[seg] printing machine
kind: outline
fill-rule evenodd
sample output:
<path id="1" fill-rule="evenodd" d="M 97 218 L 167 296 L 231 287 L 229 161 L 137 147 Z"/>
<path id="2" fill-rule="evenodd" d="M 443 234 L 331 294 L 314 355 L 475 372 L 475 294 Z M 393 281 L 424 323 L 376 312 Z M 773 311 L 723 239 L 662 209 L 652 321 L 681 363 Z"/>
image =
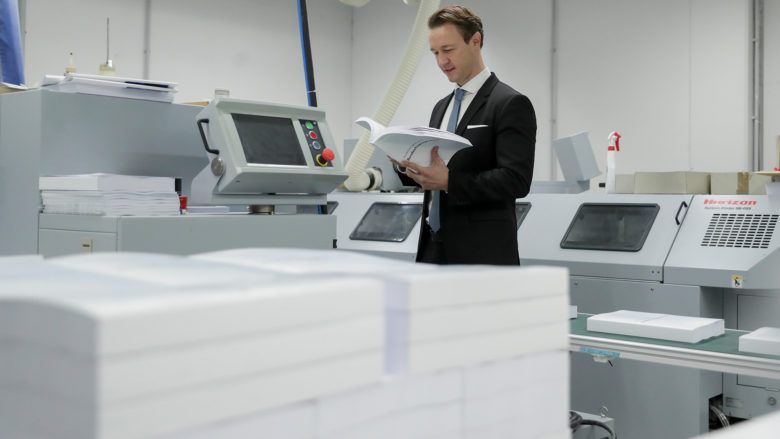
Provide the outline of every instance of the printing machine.
<path id="1" fill-rule="evenodd" d="M 357 192 L 335 191 L 328 195 L 328 211 L 337 217 L 337 248 L 408 261 L 415 261 L 421 222 L 423 197 L 422 192 Z M 517 224 L 519 228 L 528 210 L 529 203 L 519 199 L 516 204 Z"/>
<path id="2" fill-rule="evenodd" d="M 763 326 L 780 326 L 780 241 L 773 235 L 780 215 L 780 199 L 764 196 L 591 194 L 535 193 L 517 201 L 519 251 L 522 265 L 553 265 L 569 267 L 571 278 L 571 300 L 582 313 L 600 313 L 623 309 L 725 319 L 727 328 L 749 332 Z M 722 397 L 722 408 L 728 416 L 747 419 L 775 410 L 780 388 L 780 379 L 733 373 L 741 370 L 739 363 L 728 369 L 684 367 L 671 367 L 657 362 L 626 359 L 595 362 L 591 355 L 572 354 L 572 409 L 592 413 L 606 412 L 619 421 L 620 437 L 652 438 L 661 437 L 690 437 L 707 432 L 710 404 Z M 359 193 L 333 192 L 327 197 L 338 219 L 338 247 L 409 260 L 414 258 L 420 225 L 397 220 L 400 208 L 421 211 L 422 193 Z M 372 240 L 361 239 L 359 231 L 378 229 Z M 379 238 L 383 233 L 400 239 Z"/>
<path id="3" fill-rule="evenodd" d="M 398 259 L 414 261 L 419 237 L 423 197 L 422 192 L 407 192 L 413 188 L 404 187 L 395 172 L 392 164 L 380 150 L 375 150 L 369 160 L 368 165 L 376 170 L 381 177 L 382 192 L 377 191 L 358 193 L 335 191 L 328 195 L 329 211 L 338 217 L 337 248 L 363 252 Z M 564 181 L 546 182 L 532 182 L 531 193 L 580 193 L 590 188 L 590 179 L 600 174 L 586 132 L 554 140 L 553 145 L 564 175 Z M 517 228 L 521 225 L 529 207 L 527 200 L 519 199 L 516 203 Z M 357 139 L 347 139 L 344 144 L 344 150 L 347 156 L 354 150 Z M 418 224 L 411 224 L 412 219 Z"/>
<path id="4" fill-rule="evenodd" d="M 780 326 L 780 243 L 773 235 L 780 212 L 780 200 L 766 196 L 662 195 L 575 195 L 533 194 L 525 199 L 531 207 L 518 233 L 521 265 L 545 264 L 569 267 L 571 277 L 571 300 L 582 313 L 600 313 L 622 309 L 694 316 L 724 318 L 727 328 L 750 331 L 762 326 Z M 671 367 L 656 363 L 604 357 L 574 354 L 572 358 L 572 409 L 598 413 L 606 407 L 610 416 L 618 420 L 621 438 L 691 437 L 708 431 L 708 416 L 711 400 L 722 396 L 723 411 L 729 416 L 749 418 L 775 410 L 780 380 L 691 368 Z"/>
<path id="5" fill-rule="evenodd" d="M 240 247 L 267 247 L 332 248 L 336 235 L 336 217 L 317 213 L 317 205 L 326 205 L 326 195 L 347 177 L 341 157 L 324 158 L 323 152 L 334 144 L 323 110 L 229 99 L 217 100 L 207 107 L 46 90 L 34 90 L 0 96 L 0 154 L 3 158 L 0 189 L 0 255 L 40 253 L 45 256 L 97 251 L 137 251 L 184 254 Z M 185 215 L 164 217 L 71 215 L 40 213 L 39 176 L 98 172 L 134 175 L 181 177 L 183 195 L 190 196 L 190 204 L 232 205 L 230 215 Z M 285 215 L 248 215 L 246 206 L 259 206 Z M 274 133 L 267 137 L 257 133 Z"/>

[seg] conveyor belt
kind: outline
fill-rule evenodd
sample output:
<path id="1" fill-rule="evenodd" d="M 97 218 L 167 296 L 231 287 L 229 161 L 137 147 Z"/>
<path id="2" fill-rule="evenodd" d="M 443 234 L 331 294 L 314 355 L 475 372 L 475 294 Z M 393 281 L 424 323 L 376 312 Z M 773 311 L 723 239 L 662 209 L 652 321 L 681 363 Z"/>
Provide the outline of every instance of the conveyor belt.
<path id="1" fill-rule="evenodd" d="M 616 358 L 623 358 L 728 373 L 740 374 L 775 379 L 780 379 L 780 356 L 745 353 L 738 351 L 738 338 L 750 331 L 731 330 L 726 329 L 725 334 L 695 344 L 596 332 L 587 330 L 586 320 L 591 314 L 581 314 L 570 322 L 570 351 L 590 354 L 605 360 Z"/>

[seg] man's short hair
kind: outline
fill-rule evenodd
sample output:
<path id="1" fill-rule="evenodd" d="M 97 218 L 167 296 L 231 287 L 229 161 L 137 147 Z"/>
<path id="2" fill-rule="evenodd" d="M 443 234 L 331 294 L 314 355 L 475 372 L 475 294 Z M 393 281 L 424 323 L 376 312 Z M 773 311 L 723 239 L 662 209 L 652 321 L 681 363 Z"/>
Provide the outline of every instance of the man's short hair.
<path id="1" fill-rule="evenodd" d="M 446 6 L 433 13 L 428 21 L 429 30 L 450 23 L 454 25 L 461 35 L 467 44 L 471 38 L 478 31 L 481 35 L 480 47 L 482 47 L 484 40 L 483 26 L 480 17 L 475 14 L 469 8 L 461 6 Z"/>

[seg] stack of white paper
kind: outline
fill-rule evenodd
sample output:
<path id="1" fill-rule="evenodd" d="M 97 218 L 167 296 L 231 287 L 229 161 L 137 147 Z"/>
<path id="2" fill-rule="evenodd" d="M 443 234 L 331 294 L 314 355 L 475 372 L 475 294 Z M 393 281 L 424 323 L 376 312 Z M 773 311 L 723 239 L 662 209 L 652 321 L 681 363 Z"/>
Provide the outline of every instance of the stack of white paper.
<path id="1" fill-rule="evenodd" d="M 0 358 L 0 424 L 22 437 L 71 438 L 141 438 L 195 429 L 216 422 L 377 382 L 382 378 L 384 333 L 382 284 L 364 279 L 285 280 L 257 270 L 213 264 L 168 256 L 98 254 L 63 258 L 50 263 L 34 262 L 51 270 L 46 287 L 36 267 L 26 270 L 37 279 L 19 275 L 0 277 Z M 29 294 L 29 284 L 35 285 L 38 292 Z M 197 280 L 195 274 L 201 270 L 207 271 Z M 115 270 L 124 262 L 126 272 Z M 216 278 L 197 287 L 207 277 Z M 215 275 L 224 269 L 228 275 Z"/>
<path id="2" fill-rule="evenodd" d="M 409 373 L 438 370 L 566 348 L 568 344 L 568 277 L 566 269 L 536 267 L 528 268 L 448 267 L 429 273 L 400 273 L 386 288 L 388 334 L 386 363 L 389 373 Z"/>
<path id="3" fill-rule="evenodd" d="M 442 438 L 459 437 L 461 421 L 461 406 L 463 394 L 463 372 L 459 369 L 426 374 L 388 377 L 385 381 L 379 384 L 329 397 L 321 398 L 318 402 L 318 414 L 317 437 L 322 439 L 363 438 L 377 438 L 398 439 L 419 437 Z"/>
<path id="4" fill-rule="evenodd" d="M 724 334 L 724 321 L 720 319 L 682 316 L 621 310 L 613 312 L 595 315 L 587 318 L 587 330 L 594 331 L 690 343 L 696 343 L 706 339 Z"/>
<path id="5" fill-rule="evenodd" d="M 539 353 L 495 363 L 479 365 L 467 368 L 464 375 L 464 391 L 463 430 L 462 439 L 487 439 L 568 437 L 569 383 L 568 352 L 564 350 L 556 351 Z"/>
<path id="6" fill-rule="evenodd" d="M 65 76 L 47 75 L 44 79 L 42 86 L 50 90 L 73 93 L 82 93 L 126 98 L 167 102 L 172 102 L 174 95 L 177 91 L 175 82 L 150 80 L 135 78 L 117 77 L 70 73 Z"/>
<path id="7" fill-rule="evenodd" d="M 739 337 L 739 351 L 744 352 L 772 355 L 780 356 L 780 328 L 772 327 L 762 327 L 748 334 Z"/>
<path id="8" fill-rule="evenodd" d="M 379 438 L 395 439 L 430 438 L 470 438 L 491 439 L 530 438 L 549 439 L 570 437 L 568 425 L 568 353 L 560 350 L 462 368 L 420 374 L 389 376 L 380 383 L 316 399 L 309 404 L 298 404 L 228 420 L 159 439 L 285 438 L 354 439 Z M 284 428 L 284 423 L 296 424 Z"/>
<path id="9" fill-rule="evenodd" d="M 170 435 L 161 436 L 155 439 L 256 439 L 261 438 L 284 439 L 312 439 L 316 437 L 317 425 L 318 403 L 315 399 L 279 408 L 261 411 L 249 416 L 227 419 L 208 425 L 186 430 Z"/>
<path id="10" fill-rule="evenodd" d="M 428 264 L 415 264 L 348 252 L 293 249 L 240 249 L 193 255 L 195 259 L 240 264 L 302 275 L 343 277 L 358 274 L 379 279 L 385 284 L 386 318 L 386 366 L 389 373 L 409 373 L 439 370 L 533 353 L 568 348 L 568 274 L 565 268 L 537 267 L 533 268 L 473 266 L 441 267 Z"/>
<path id="11" fill-rule="evenodd" d="M 39 184 L 44 213 L 122 216 L 127 215 L 179 215 L 179 198 L 174 189 L 174 179 L 167 177 L 151 177 L 96 173 L 90 174 L 51 176 L 40 177 Z"/>

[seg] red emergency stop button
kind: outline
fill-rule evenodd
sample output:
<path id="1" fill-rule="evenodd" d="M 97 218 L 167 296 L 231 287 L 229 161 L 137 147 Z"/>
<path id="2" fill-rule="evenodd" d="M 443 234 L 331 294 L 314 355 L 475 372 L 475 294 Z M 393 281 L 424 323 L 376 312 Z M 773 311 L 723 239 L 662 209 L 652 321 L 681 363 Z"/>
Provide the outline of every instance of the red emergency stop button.
<path id="1" fill-rule="evenodd" d="M 316 161 L 319 166 L 327 166 L 329 161 L 334 160 L 335 156 L 334 152 L 329 148 L 325 148 L 321 154 L 319 154 L 315 157 Z"/>

